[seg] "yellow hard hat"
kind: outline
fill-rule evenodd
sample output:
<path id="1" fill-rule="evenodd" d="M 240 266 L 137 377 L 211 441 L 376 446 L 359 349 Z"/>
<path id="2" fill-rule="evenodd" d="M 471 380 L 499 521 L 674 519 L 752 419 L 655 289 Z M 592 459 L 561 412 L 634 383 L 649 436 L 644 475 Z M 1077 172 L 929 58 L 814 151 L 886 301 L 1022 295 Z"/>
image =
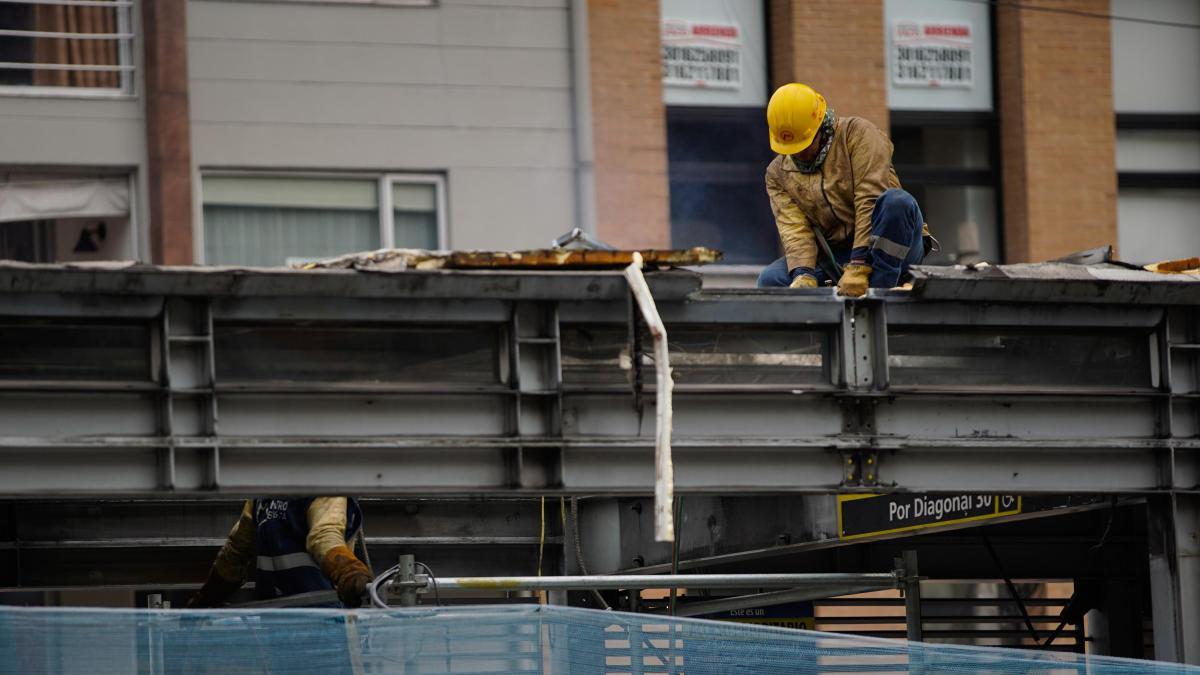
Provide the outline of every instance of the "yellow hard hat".
<path id="1" fill-rule="evenodd" d="M 807 85 L 796 83 L 790 83 L 782 86 L 774 92 L 767 107 L 767 119 L 772 151 L 781 154 L 794 154 L 802 151 L 810 145 L 816 136 L 826 113 L 827 105 L 824 97 Z"/>

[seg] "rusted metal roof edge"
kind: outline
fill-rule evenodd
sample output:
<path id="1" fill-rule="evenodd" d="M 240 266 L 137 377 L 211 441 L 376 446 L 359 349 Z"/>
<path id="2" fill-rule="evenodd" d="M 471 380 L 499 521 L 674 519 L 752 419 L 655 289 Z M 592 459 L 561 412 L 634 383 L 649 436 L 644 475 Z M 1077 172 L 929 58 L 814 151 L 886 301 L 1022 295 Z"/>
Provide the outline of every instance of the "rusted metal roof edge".
<path id="1" fill-rule="evenodd" d="M 79 294 L 208 296 L 369 297 L 453 298 L 513 300 L 624 300 L 628 294 L 628 286 L 620 271 L 432 270 L 382 271 L 334 270 L 294 270 L 283 268 L 239 268 L 194 266 L 30 264 L 1 261 L 0 266 L 0 294 L 66 293 Z M 658 299 L 683 299 L 701 289 L 700 274 L 685 270 L 646 272 L 647 281 Z"/>

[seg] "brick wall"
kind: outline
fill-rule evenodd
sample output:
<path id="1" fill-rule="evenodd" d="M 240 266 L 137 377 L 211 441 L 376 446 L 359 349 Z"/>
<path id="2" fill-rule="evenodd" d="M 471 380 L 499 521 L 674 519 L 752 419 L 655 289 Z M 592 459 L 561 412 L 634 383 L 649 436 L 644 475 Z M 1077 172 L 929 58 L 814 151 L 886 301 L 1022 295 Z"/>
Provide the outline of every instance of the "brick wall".
<path id="1" fill-rule="evenodd" d="M 769 23 L 773 88 L 789 82 L 806 83 L 824 95 L 839 115 L 865 116 L 886 132 L 889 123 L 886 90 L 886 70 L 882 0 L 771 0 L 769 7 Z"/>
<path id="2" fill-rule="evenodd" d="M 145 36 L 145 100 L 148 173 L 147 178 L 152 261 L 157 264 L 178 265 L 193 265 L 191 133 L 188 91 L 187 60 L 186 4 L 184 0 L 156 0 L 142 4 L 142 20 Z"/>
<path id="3" fill-rule="evenodd" d="M 661 81 L 660 10 L 658 0 L 589 0 L 588 5 L 597 233 L 600 239 L 621 248 L 661 248 L 670 246 L 670 236 L 665 109 Z"/>
<path id="4" fill-rule="evenodd" d="M 1006 261 L 1011 262 L 1043 261 L 1075 251 L 1116 243 L 1116 186 L 1110 28 L 1109 21 L 1074 15 L 1000 7 L 997 11 L 997 63 L 1001 133 Z M 1108 0 L 1025 0 L 1028 4 L 1106 14 L 1109 8 Z"/>

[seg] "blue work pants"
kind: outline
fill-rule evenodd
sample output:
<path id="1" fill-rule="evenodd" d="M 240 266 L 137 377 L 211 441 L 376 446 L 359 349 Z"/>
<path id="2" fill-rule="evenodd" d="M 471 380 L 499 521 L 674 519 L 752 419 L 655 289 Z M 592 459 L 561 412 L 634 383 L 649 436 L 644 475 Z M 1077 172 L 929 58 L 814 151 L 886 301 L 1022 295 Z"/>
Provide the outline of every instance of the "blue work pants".
<path id="1" fill-rule="evenodd" d="M 914 197 L 903 189 L 893 188 L 884 192 L 876 201 L 871 220 L 871 243 L 866 253 L 866 263 L 872 267 L 870 288 L 895 288 L 911 265 L 919 264 L 926 254 L 922 237 L 924 217 Z M 801 271 L 789 272 L 786 256 L 768 265 L 760 274 L 757 284 L 760 288 L 787 287 Z M 847 246 L 833 247 L 834 257 L 842 267 L 851 260 L 852 250 Z M 819 286 L 823 286 L 828 278 L 824 270 L 819 267 L 813 271 Z M 824 251 L 818 250 L 818 258 L 826 258 Z"/>

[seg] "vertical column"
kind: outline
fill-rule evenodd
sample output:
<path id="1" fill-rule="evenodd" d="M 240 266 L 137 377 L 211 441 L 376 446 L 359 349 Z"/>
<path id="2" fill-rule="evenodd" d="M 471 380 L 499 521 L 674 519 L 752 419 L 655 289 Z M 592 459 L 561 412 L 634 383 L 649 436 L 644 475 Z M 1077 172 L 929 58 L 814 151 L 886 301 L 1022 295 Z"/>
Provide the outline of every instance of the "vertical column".
<path id="1" fill-rule="evenodd" d="M 144 40 L 144 68 L 148 174 L 147 178 L 152 261 L 159 264 L 186 265 L 194 262 L 192 227 L 192 180 L 187 62 L 186 0 L 145 0 L 141 3 Z"/>
<path id="2" fill-rule="evenodd" d="M 1062 12 L 1068 10 L 1107 15 L 1108 0 L 1033 0 L 1020 5 L 999 4 L 996 10 L 997 65 L 1003 187 L 1005 253 L 1007 262 L 1045 261 L 1075 251 L 1116 243 L 1115 126 L 1113 108 L 1110 21 Z M 1039 5 L 1056 11 L 1036 11 Z"/>
<path id="3" fill-rule="evenodd" d="M 1200 665 L 1200 497 L 1190 494 L 1153 495 L 1147 502 L 1149 523 L 1147 533 L 1150 556 L 1150 573 L 1155 659 Z"/>
<path id="4" fill-rule="evenodd" d="M 865 117 L 887 133 L 889 122 L 887 102 L 884 15 L 882 0 L 772 0 L 769 7 L 769 24 L 773 88 L 789 82 L 806 83 L 824 95 L 838 114 Z"/>
<path id="5" fill-rule="evenodd" d="M 657 0 L 589 0 L 588 5 L 589 50 L 593 128 L 596 223 L 598 238 L 620 248 L 667 248 L 670 244 L 665 107 L 662 90 L 660 8 Z"/>

